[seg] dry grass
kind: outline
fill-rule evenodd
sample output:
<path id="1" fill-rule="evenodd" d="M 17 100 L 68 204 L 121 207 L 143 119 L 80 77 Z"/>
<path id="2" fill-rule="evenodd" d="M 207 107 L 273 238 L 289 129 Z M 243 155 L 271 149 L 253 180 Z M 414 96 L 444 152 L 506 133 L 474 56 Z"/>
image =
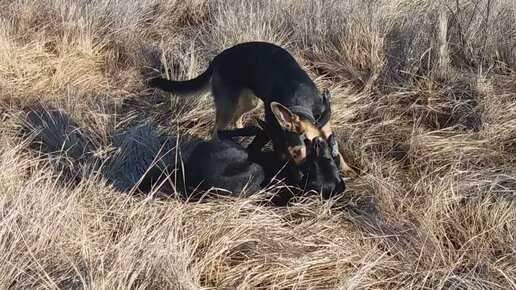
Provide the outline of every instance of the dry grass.
<path id="1" fill-rule="evenodd" d="M 0 289 L 337 289 L 516 289 L 516 72 L 516 4 L 513 0 L 397 1 L 244 1 L 172 0 L 0 1 Z M 144 82 L 150 71 L 164 69 L 174 78 L 190 78 L 201 72 L 217 51 L 246 40 L 263 40 L 281 44 L 290 50 L 321 87 L 333 91 L 333 121 L 342 145 L 365 174 L 347 182 L 348 191 L 338 200 L 323 202 L 313 196 L 283 209 L 258 205 L 255 199 L 220 199 L 199 203 L 185 203 L 174 199 L 140 198 L 131 196 L 132 187 L 156 156 L 172 161 L 175 135 L 206 139 L 214 117 L 210 96 L 187 100 L 170 100 L 168 95 L 146 89 Z M 187 151 L 189 142 L 179 143 Z"/>

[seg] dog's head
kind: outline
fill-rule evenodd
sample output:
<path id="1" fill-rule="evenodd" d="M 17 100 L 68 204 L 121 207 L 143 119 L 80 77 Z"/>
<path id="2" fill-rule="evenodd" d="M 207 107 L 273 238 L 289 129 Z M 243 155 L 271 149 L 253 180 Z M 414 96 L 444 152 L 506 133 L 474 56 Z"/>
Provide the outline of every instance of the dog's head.
<path id="1" fill-rule="evenodd" d="M 281 134 L 269 132 L 269 135 L 275 147 L 276 151 L 284 155 L 285 159 L 290 159 L 297 165 L 301 164 L 307 157 L 308 150 L 304 141 L 306 139 L 312 140 L 319 137 L 325 140 L 330 136 L 325 127 L 331 117 L 330 96 L 329 91 L 325 90 L 322 95 L 324 105 L 312 115 L 312 112 L 304 112 L 308 110 L 298 106 L 296 112 L 279 103 L 275 102 L 271 102 L 270 109 L 281 129 Z M 330 152 L 338 152 L 336 141 L 334 146 Z M 338 154 L 334 158 L 338 159 Z"/>
<path id="2" fill-rule="evenodd" d="M 301 184 L 305 186 L 305 190 L 313 190 L 321 193 L 323 198 L 328 199 L 345 190 L 345 184 L 339 173 L 339 170 L 330 150 L 330 147 L 322 138 L 318 137 L 312 140 L 306 139 L 305 141 L 308 152 L 307 157 L 303 163 L 299 165 L 299 169 L 303 175 Z"/>

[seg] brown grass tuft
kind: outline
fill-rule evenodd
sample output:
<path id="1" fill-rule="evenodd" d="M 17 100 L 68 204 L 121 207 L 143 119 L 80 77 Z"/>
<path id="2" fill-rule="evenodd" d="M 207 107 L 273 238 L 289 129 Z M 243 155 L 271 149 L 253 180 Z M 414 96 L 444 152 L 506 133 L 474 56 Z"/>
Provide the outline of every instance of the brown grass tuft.
<path id="1" fill-rule="evenodd" d="M 92 1 L 0 1 L 0 212 L 0 289 L 337 289 L 516 289 L 516 2 L 511 0 L 437 1 L 217 1 L 198 0 Z M 131 195 L 134 186 L 152 162 L 172 162 L 177 144 L 187 154 L 191 139 L 208 138 L 214 117 L 211 96 L 173 100 L 166 94 L 145 87 L 147 76 L 162 72 L 176 79 L 192 78 L 205 69 L 212 57 L 226 47 L 247 40 L 265 40 L 285 46 L 322 87 L 332 91 L 333 124 L 341 145 L 364 175 L 347 182 L 347 192 L 336 200 L 322 202 L 318 197 L 307 197 L 283 209 L 257 205 L 273 188 L 250 199 L 219 198 L 198 203 Z"/>

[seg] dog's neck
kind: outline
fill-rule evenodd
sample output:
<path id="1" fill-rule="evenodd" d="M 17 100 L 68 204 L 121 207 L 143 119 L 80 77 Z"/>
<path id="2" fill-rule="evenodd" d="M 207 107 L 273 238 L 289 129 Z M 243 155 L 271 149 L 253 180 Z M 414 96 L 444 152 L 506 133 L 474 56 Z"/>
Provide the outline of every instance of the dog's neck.
<path id="1" fill-rule="evenodd" d="M 305 107 L 301 106 L 290 106 L 292 107 L 288 107 L 293 113 L 309 121 L 313 124 L 315 124 L 317 120 L 316 121 L 314 117 L 312 111 Z"/>

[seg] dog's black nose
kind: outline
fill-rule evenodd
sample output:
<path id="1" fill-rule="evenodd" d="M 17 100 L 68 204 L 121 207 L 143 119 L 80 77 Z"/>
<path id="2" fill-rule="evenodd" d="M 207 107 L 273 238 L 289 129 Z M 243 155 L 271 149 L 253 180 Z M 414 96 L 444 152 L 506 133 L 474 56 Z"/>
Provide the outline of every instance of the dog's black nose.
<path id="1" fill-rule="evenodd" d="M 310 183 L 306 184 L 305 189 L 307 191 L 312 191 L 310 190 L 319 191 L 321 189 L 316 182 L 308 182 Z"/>
<path id="2" fill-rule="evenodd" d="M 323 199 L 329 199 L 335 196 L 336 195 L 341 193 L 345 191 L 345 184 L 343 180 L 341 180 L 336 186 L 323 187 L 321 191 Z"/>
<path id="3" fill-rule="evenodd" d="M 337 192 L 340 193 L 344 192 L 346 188 L 345 184 L 343 180 L 341 180 L 341 181 L 338 188 L 337 187 Z"/>
<path id="4" fill-rule="evenodd" d="M 332 198 L 335 194 L 332 190 L 324 190 L 323 188 L 322 192 L 322 196 L 324 199 L 328 199 Z"/>

